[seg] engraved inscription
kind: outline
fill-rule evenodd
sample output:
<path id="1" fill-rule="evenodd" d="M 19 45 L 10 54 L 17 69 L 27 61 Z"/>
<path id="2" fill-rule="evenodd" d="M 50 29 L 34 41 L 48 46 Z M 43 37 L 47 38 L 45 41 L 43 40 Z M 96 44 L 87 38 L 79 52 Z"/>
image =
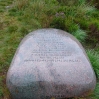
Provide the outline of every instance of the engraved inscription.
<path id="1" fill-rule="evenodd" d="M 60 59 L 58 60 L 56 59 L 52 60 L 54 59 L 50 60 L 45 60 L 47 59 L 43 60 L 45 59 L 38 60 L 40 59 L 35 59 L 33 60 L 24 60 L 24 62 L 42 62 L 40 61 L 46 62 L 50 61 L 55 62 L 82 62 L 79 60 L 66 60 Z"/>
<path id="2" fill-rule="evenodd" d="M 34 38 L 36 42 L 37 49 L 33 49 L 29 58 L 28 56 L 24 61 L 25 62 L 42 62 L 40 61 L 46 62 L 50 61 L 55 62 L 80 62 L 80 59 L 71 58 L 69 58 L 73 56 L 73 52 L 68 49 L 66 44 L 62 41 L 60 36 L 55 36 L 51 34 L 51 36 L 47 37 L 42 36 L 37 38 L 38 37 Z M 66 58 L 69 57 L 68 59 Z"/>
<path id="3" fill-rule="evenodd" d="M 54 95 L 46 96 L 46 99 L 49 99 L 54 97 L 55 98 L 65 98 L 67 96 L 58 94 L 56 95 Z"/>

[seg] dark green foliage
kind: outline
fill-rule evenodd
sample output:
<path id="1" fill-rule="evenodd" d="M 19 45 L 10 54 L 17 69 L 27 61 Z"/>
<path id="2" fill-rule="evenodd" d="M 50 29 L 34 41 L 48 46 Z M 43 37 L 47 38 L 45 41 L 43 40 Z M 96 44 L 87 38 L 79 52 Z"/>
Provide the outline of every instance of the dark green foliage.
<path id="1" fill-rule="evenodd" d="M 11 32 L 10 33 L 17 31 L 18 27 L 16 26 L 9 26 L 7 30 L 7 32 Z"/>
<path id="2" fill-rule="evenodd" d="M 27 28 L 25 27 L 19 27 L 19 30 L 17 31 L 21 32 L 22 36 L 24 36 L 29 32 Z"/>
<path id="3" fill-rule="evenodd" d="M 63 4 L 64 5 L 70 5 L 68 6 L 75 5 L 81 5 L 86 3 L 86 0 L 57 0 L 58 2 Z"/>
<path id="4" fill-rule="evenodd" d="M 21 11 L 16 11 L 18 10 L 14 8 L 9 10 L 9 15 L 12 16 L 22 16 L 24 14 L 23 11 L 19 10 Z"/>
<path id="5" fill-rule="evenodd" d="M 0 85 L 0 97 L 3 97 L 3 90 L 1 89 L 3 89 Z"/>
<path id="6" fill-rule="evenodd" d="M 65 19 L 62 17 L 55 17 L 50 25 L 51 25 L 51 27 L 60 29 L 65 30 Z"/>
<path id="7" fill-rule="evenodd" d="M 3 91 L 2 82 L 2 78 L 0 76 L 0 97 L 4 96 L 3 95 Z"/>

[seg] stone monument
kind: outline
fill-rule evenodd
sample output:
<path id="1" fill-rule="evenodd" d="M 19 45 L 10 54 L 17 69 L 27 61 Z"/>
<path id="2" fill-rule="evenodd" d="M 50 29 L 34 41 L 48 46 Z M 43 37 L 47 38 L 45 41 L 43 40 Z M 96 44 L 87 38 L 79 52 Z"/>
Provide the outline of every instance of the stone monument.
<path id="1" fill-rule="evenodd" d="M 61 30 L 55 29 L 41 29 L 33 32 L 29 34 L 23 39 L 18 48 L 15 54 L 10 67 L 7 74 L 7 86 L 11 94 L 12 98 L 13 99 L 51 99 L 52 97 L 56 99 L 68 98 L 73 97 L 80 97 L 85 96 L 89 93 L 94 90 L 96 83 L 96 78 L 94 72 L 86 54 L 82 46 L 73 36 L 66 32 Z"/>

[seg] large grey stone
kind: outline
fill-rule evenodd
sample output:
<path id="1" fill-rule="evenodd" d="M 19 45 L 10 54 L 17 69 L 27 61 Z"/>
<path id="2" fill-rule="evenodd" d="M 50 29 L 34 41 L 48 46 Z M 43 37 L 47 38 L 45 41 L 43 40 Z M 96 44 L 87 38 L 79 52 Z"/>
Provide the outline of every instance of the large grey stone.
<path id="1" fill-rule="evenodd" d="M 94 72 L 85 52 L 83 48 L 79 42 L 71 35 L 61 30 L 55 29 L 42 29 L 35 31 L 27 35 L 22 41 L 16 52 L 10 67 L 8 71 L 7 78 L 7 87 L 8 87 L 13 98 L 14 99 L 51 99 L 49 98 L 54 97 L 57 99 L 63 98 L 84 96 L 94 90 L 96 84 L 96 80 Z"/>

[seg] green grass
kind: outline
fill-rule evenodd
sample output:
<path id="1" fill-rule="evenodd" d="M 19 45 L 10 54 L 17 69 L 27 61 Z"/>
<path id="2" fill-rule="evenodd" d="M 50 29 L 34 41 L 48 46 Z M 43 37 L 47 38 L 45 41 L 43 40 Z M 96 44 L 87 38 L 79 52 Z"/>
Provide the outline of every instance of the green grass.
<path id="1" fill-rule="evenodd" d="M 96 51 L 92 50 L 87 50 L 87 54 L 89 58 L 94 70 L 97 77 L 98 80 L 99 78 L 99 55 Z"/>
<path id="2" fill-rule="evenodd" d="M 8 69 L 10 65 L 11 61 L 18 46 L 24 36 L 31 32 L 31 31 L 42 28 L 56 28 L 64 30 L 70 33 L 76 37 L 84 46 L 88 46 L 89 47 L 85 47 L 89 49 L 87 52 L 88 55 L 96 74 L 98 80 L 99 76 L 99 10 L 95 8 L 96 7 L 89 2 L 87 4 L 86 0 L 39 0 L 0 0 L 0 99 L 11 99 L 5 83 L 6 75 Z M 99 82 L 97 82 L 97 86 L 92 96 L 91 95 L 92 99 L 98 99 L 99 97 L 98 92 L 99 94 Z M 91 48 L 93 49 L 95 50 L 91 50 Z M 95 45 L 95 47 L 92 46 Z"/>

